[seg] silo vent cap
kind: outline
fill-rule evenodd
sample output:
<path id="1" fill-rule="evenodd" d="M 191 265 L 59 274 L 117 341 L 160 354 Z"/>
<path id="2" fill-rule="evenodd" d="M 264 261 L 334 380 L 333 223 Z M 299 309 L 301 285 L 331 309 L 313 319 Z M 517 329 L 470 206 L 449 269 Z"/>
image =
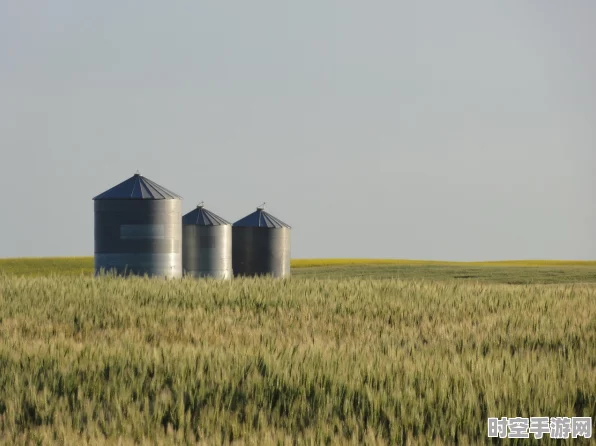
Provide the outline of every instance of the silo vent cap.
<path id="1" fill-rule="evenodd" d="M 266 203 L 265 202 L 256 208 L 258 209 L 256 210 L 264 210 L 265 208 Z"/>

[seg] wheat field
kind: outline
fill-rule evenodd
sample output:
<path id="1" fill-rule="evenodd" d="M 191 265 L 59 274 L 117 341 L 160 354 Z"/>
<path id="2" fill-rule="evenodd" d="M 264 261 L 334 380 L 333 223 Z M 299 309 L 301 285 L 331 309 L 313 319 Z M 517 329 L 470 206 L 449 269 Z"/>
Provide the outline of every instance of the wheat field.
<path id="1" fill-rule="evenodd" d="M 0 444 L 368 444 L 487 444 L 487 416 L 596 416 L 596 284 L 515 285 L 442 281 L 355 278 L 351 279 L 319 279 L 315 277 L 294 277 L 288 280 L 242 279 L 228 282 L 80 276 L 25 277 L 0 273 Z M 550 444 L 545 440 L 523 440 L 523 444 Z"/>

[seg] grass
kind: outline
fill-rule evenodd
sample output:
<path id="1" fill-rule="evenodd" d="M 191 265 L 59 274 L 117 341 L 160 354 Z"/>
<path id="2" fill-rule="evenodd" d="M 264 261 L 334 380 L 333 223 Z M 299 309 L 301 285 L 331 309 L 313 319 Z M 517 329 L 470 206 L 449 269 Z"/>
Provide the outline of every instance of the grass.
<path id="1" fill-rule="evenodd" d="M 545 266 L 515 266 L 485 265 L 477 266 L 455 265 L 420 264 L 356 264 L 352 265 L 324 266 L 293 268 L 292 275 L 296 277 L 309 277 L 343 279 L 347 279 L 356 277 L 374 279 L 430 280 L 439 281 L 456 279 L 465 282 L 499 283 L 506 284 L 550 284 L 573 283 L 596 283 L 596 267 L 580 266 L 561 266 L 557 267 Z"/>
<path id="2" fill-rule="evenodd" d="M 97 280 L 85 275 L 37 277 L 0 274 L 0 443 L 17 444 L 344 444 L 486 444 L 487 416 L 596 416 L 596 284 L 516 285 L 443 281 L 360 278 L 326 279 L 298 276 L 288 280 L 242 279 L 227 282 L 104 277 Z M 525 444 L 555 444 L 548 439 L 521 441 Z"/>

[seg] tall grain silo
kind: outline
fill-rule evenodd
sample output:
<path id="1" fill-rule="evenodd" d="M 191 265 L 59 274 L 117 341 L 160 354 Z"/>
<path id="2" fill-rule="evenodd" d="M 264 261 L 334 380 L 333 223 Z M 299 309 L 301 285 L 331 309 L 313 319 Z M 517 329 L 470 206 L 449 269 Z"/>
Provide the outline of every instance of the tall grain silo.
<path id="1" fill-rule="evenodd" d="M 249 276 L 270 275 L 274 277 L 290 277 L 291 227 L 277 218 L 266 212 L 263 207 L 258 207 L 256 211 L 233 224 L 232 231 L 232 263 L 235 276 Z"/>
<path id="2" fill-rule="evenodd" d="M 202 204 L 182 217 L 183 250 L 182 261 L 184 274 L 194 277 L 210 277 L 220 279 L 230 279 L 232 275 L 232 227 L 230 223 L 205 208 Z"/>
<path id="3" fill-rule="evenodd" d="M 137 173 L 137 174 L 94 198 L 95 266 L 96 275 L 101 270 L 114 270 L 118 274 L 128 274 L 172 277 L 182 277 L 182 252 L 181 197 Z"/>

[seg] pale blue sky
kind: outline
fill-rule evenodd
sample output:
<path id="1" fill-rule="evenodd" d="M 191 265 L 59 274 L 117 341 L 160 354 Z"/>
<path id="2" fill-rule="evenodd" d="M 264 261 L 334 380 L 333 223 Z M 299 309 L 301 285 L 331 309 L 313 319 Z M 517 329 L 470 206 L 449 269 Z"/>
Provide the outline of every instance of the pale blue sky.
<path id="1" fill-rule="evenodd" d="M 292 257 L 368 257 L 464 260 L 547 258 L 596 259 L 596 179 L 596 2 L 592 1 L 345 1 L 256 2 L 182 1 L 23 2 L 0 0 L 0 184 L 3 200 L 0 222 L 0 256 L 93 255 L 93 197 L 127 178 L 137 171 L 184 197 L 184 214 L 199 201 L 229 221 L 240 219 L 265 200 L 271 213 L 293 226 Z"/>

